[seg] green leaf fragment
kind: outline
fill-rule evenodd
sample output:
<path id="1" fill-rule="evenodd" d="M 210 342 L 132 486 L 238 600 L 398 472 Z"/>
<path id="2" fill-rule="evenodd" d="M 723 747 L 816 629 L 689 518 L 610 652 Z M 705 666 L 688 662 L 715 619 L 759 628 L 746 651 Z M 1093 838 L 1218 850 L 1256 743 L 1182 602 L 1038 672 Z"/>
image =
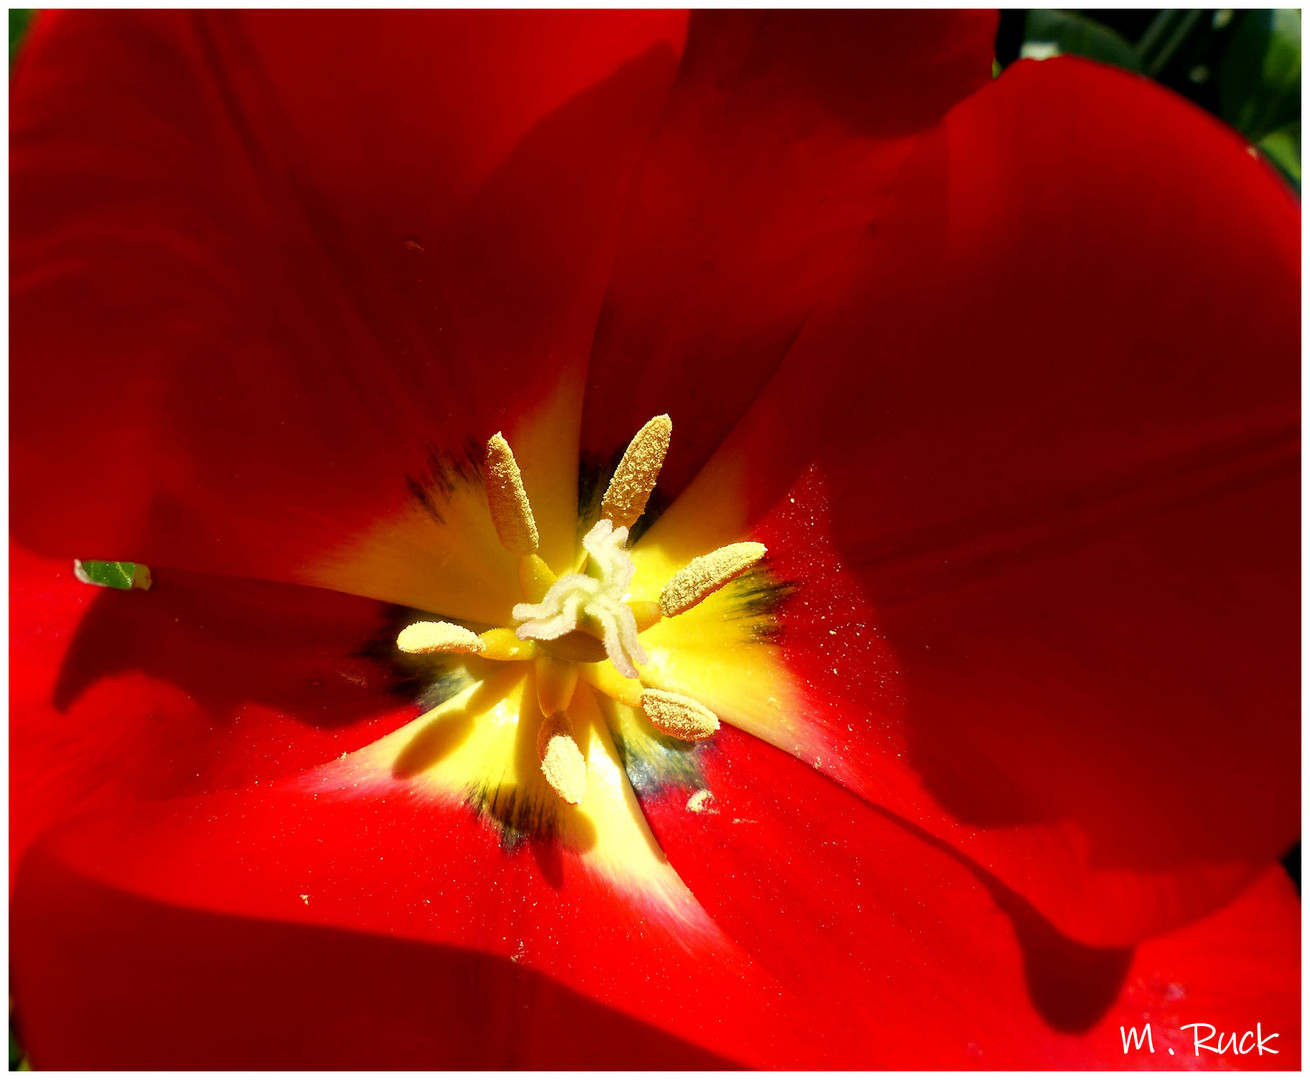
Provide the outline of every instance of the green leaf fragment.
<path id="1" fill-rule="evenodd" d="M 1171 13 L 1178 17 L 1168 25 L 1168 36 L 1161 41 L 1157 39 L 1154 47 L 1149 53 L 1140 42 L 1135 51 L 1143 72 L 1153 78 L 1159 78 L 1189 40 L 1202 20 L 1203 11 L 1193 9 L 1187 11 Z"/>
<path id="2" fill-rule="evenodd" d="M 29 29 L 36 9 L 9 9 L 9 60 L 11 68 Z"/>
<path id="3" fill-rule="evenodd" d="M 1219 73 L 1220 112 L 1225 119 L 1255 143 L 1272 132 L 1300 119 L 1300 56 L 1301 16 L 1298 9 L 1242 11 L 1236 32 L 1224 55 Z"/>
<path id="4" fill-rule="evenodd" d="M 149 589 L 152 583 L 150 569 L 143 564 L 122 561 L 74 560 L 74 573 L 78 580 L 86 584 L 126 590 L 134 588 L 145 590 Z"/>
<path id="5" fill-rule="evenodd" d="M 1043 59 L 1062 54 L 1076 55 L 1107 63 L 1135 72 L 1140 70 L 1137 53 L 1123 37 L 1111 29 L 1077 13 L 1057 10 L 1039 9 L 1029 11 L 1025 21 L 1025 41 L 1020 52 L 1022 58 Z"/>
<path id="6" fill-rule="evenodd" d="M 1301 182 L 1300 122 L 1295 122 L 1284 126 L 1268 134 L 1257 143 L 1257 147 L 1291 183 L 1299 195 Z"/>

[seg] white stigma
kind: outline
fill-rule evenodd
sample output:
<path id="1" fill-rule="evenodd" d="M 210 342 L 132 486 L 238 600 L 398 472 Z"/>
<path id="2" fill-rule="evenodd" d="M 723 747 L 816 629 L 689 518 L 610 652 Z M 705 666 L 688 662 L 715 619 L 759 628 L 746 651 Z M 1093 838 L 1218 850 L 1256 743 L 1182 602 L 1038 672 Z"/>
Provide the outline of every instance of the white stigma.
<path id="1" fill-rule="evenodd" d="M 590 557 L 586 573 L 571 573 L 557 579 L 539 604 L 520 603 L 513 608 L 512 615 L 517 624 L 516 635 L 520 640 L 552 641 L 578 629 L 583 619 L 590 619 L 592 631 L 599 631 L 607 655 L 619 671 L 629 678 L 638 678 L 636 663 L 647 664 L 647 657 L 639 642 L 635 616 L 624 600 L 636 569 L 625 549 L 628 533 L 627 527 L 615 528 L 610 520 L 601 518 L 582 540 L 583 546 Z"/>

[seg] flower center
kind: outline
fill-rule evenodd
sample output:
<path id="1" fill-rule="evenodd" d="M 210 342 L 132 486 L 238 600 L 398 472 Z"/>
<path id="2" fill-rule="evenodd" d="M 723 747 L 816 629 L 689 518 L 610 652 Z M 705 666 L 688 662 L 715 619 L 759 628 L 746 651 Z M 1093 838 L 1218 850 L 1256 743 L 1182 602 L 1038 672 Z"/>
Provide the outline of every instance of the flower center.
<path id="1" fill-rule="evenodd" d="M 518 625 L 516 635 L 520 640 L 554 641 L 581 628 L 601 639 L 607 657 L 622 674 L 629 678 L 638 678 L 637 663 L 646 664 L 647 658 L 638 639 L 638 627 L 634 612 L 625 601 L 635 568 L 625 549 L 629 529 L 622 526 L 615 528 L 610 520 L 601 518 L 582 540 L 588 558 L 586 573 L 568 573 L 551 585 L 540 604 L 522 603 L 515 606 L 512 614 Z"/>
<path id="2" fill-rule="evenodd" d="M 536 742 L 542 773 L 553 790 L 565 803 L 578 804 L 586 795 L 587 765 L 574 736 L 569 710 L 580 677 L 606 696 L 640 710 L 656 731 L 683 741 L 700 741 L 716 732 L 720 722 L 713 712 L 687 695 L 649 688 L 642 682 L 639 666 L 649 662 L 638 635 L 663 619 L 680 615 L 756 564 L 767 552 L 762 543 L 735 543 L 693 560 L 668 582 L 657 599 L 632 599 L 628 593 L 636 570 L 627 549 L 630 527 L 641 517 L 658 477 L 672 435 L 669 416 L 657 416 L 642 427 L 624 453 L 602 501 L 600 518 L 583 538 L 581 560 L 576 569 L 558 577 L 538 554 L 538 530 L 513 451 L 499 432 L 488 440 L 484 472 L 490 515 L 502 546 L 519 556 L 518 575 L 524 600 L 512 609 L 513 627 L 498 627 L 479 634 L 459 623 L 421 620 L 400 631 L 396 647 L 408 654 L 465 653 L 496 661 L 531 663 L 542 719 Z"/>

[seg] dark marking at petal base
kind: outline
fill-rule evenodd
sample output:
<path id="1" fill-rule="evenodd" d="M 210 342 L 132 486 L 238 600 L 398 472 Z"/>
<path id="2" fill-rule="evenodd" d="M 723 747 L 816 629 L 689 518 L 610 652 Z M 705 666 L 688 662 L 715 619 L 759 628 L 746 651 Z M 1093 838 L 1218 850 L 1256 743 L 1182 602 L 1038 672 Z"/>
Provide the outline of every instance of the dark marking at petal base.
<path id="1" fill-rule="evenodd" d="M 705 786 L 705 778 L 699 760 L 710 748 L 709 742 L 696 744 L 671 738 L 655 730 L 638 711 L 603 698 L 599 703 L 602 714 L 608 726 L 622 765 L 638 797 L 652 798 L 669 789 L 684 789 L 695 790 Z"/>
<path id="2" fill-rule="evenodd" d="M 535 785 L 522 787 L 511 784 L 485 784 L 466 788 L 465 802 L 478 818 L 493 827 L 498 833 L 502 849 L 508 854 L 516 854 L 527 844 L 550 847 L 565 847 L 579 851 L 586 851 L 596 843 L 596 830 L 592 822 L 575 808 L 564 804 L 547 788 Z"/>
<path id="3" fill-rule="evenodd" d="M 444 509 L 452 494 L 462 486 L 479 486 L 483 484 L 482 465 L 486 450 L 471 439 L 461 449 L 452 451 L 429 443 L 423 475 L 417 477 L 407 474 L 406 482 L 411 495 L 437 523 L 444 524 Z"/>
<path id="4" fill-rule="evenodd" d="M 384 624 L 354 655 L 388 665 L 393 673 L 391 688 L 393 694 L 413 703 L 424 712 L 436 707 L 460 693 L 474 681 L 462 657 L 442 655 L 418 656 L 401 653 L 396 646 L 397 636 L 404 627 L 422 619 L 441 620 L 442 616 L 395 605 L 385 605 Z"/>
<path id="5" fill-rule="evenodd" d="M 481 785 L 467 789 L 466 800 L 476 814 L 494 826 L 499 834 L 502 848 L 511 853 L 516 852 L 528 839 L 553 840 L 559 835 L 559 801 L 552 806 L 542 799 L 526 795 L 513 785 Z"/>
<path id="6" fill-rule="evenodd" d="M 726 616 L 729 620 L 743 620 L 751 622 L 751 640 L 760 643 L 775 643 L 783 629 L 781 615 L 784 604 L 800 589 L 796 583 L 780 580 L 772 574 L 767 557 L 763 561 L 725 586 L 721 593 L 730 606 Z"/>

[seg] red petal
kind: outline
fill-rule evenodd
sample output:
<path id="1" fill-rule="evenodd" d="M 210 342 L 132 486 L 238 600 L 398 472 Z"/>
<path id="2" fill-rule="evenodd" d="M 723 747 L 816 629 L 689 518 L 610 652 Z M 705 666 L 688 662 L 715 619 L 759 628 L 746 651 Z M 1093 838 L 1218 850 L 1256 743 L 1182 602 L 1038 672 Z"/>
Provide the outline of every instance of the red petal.
<path id="1" fill-rule="evenodd" d="M 805 704 L 836 739 L 850 741 L 862 793 L 950 839 L 1022 893 L 1067 932 L 1088 942 L 1125 943 L 1196 916 L 1228 898 L 1294 839 L 1297 829 L 1297 209 L 1277 179 L 1214 121 L 1150 84 L 1083 62 L 1023 64 L 954 112 L 909 163 L 875 237 L 797 343 L 769 389 L 718 457 L 648 535 L 656 546 L 693 531 L 703 547 L 773 528 L 784 575 L 810 583 L 817 603 L 788 615 L 791 664 L 810 685 Z M 837 564 L 858 571 L 861 598 L 832 574 L 815 532 L 831 531 Z M 868 629 L 885 643 L 869 649 L 856 634 Z M 841 708 L 865 688 L 865 708 Z"/>
<path id="2" fill-rule="evenodd" d="M 664 490 L 678 491 L 731 428 L 777 365 L 831 274 L 872 220 L 917 135 L 931 127 L 951 106 L 990 80 L 996 20 L 994 13 L 938 12 L 699 12 L 691 20 L 687 50 L 668 109 L 642 168 L 594 345 L 583 438 L 584 450 L 604 460 L 654 414 L 671 413 L 676 433 L 661 477 Z"/>
<path id="3" fill-rule="evenodd" d="M 15 899 L 15 989 L 35 1062 L 43 1067 L 514 1066 L 709 1064 L 711 1052 L 738 1063 L 779 1067 L 1105 1066 L 1123 1062 L 1116 1026 L 1176 1014 L 1179 1002 L 1223 1024 L 1264 1022 L 1296 1057 L 1296 901 L 1286 883 L 1268 882 L 1228 912 L 1132 954 L 1092 950 L 1064 941 L 1002 886 L 976 877 L 959 855 L 910 834 L 793 760 L 732 732 L 706 763 L 719 814 L 692 815 L 671 801 L 654 811 L 662 835 L 724 927 L 748 946 L 755 963 L 721 944 L 685 942 L 582 873 L 573 857 L 534 843 L 509 854 L 465 812 L 405 798 L 335 799 L 277 789 L 239 792 L 78 822 L 35 849 L 19 876 Z"/>
<path id="4" fill-rule="evenodd" d="M 174 571 L 159 572 L 149 592 L 95 588 L 74 580 L 71 563 L 42 560 L 11 544 L 11 871 L 33 838 L 52 823 L 81 810 L 107 811 L 125 802 L 260 783 L 333 759 L 412 719 L 414 707 L 396 695 L 393 669 L 366 655 L 371 636 L 382 637 L 391 626 L 383 605 L 326 591 Z"/>
<path id="5" fill-rule="evenodd" d="M 1260 882 L 1227 909 L 1199 923 L 1133 949 L 1095 949 L 1065 938 L 1012 890 L 940 841 L 896 823 L 790 757 L 726 728 L 701 759 L 706 789 L 689 802 L 689 791 L 666 791 L 644 803 L 652 825 L 671 860 L 716 922 L 786 986 L 806 986 L 822 1003 L 808 1019 L 810 1038 L 838 1068 L 1122 1068 L 1126 1062 L 1117 1029 L 1152 1022 L 1157 1056 L 1177 1047 L 1175 1066 L 1296 1068 L 1300 1055 L 1299 982 L 1299 901 L 1281 868 L 1271 868 Z M 1226 1031 L 1278 1031 L 1280 1057 L 1195 1059 L 1183 1023 L 1201 1019 Z"/>
<path id="6" fill-rule="evenodd" d="M 1243 1068 L 1299 1069 L 1301 1061 L 1301 1011 L 1299 1007 L 1301 902 L 1284 871 L 1273 867 L 1232 904 L 1205 919 L 1140 947 L 1129 974 L 1119 1023 L 1140 1027 L 1149 1018 L 1164 1029 L 1155 1053 L 1164 1056 L 1171 1045 L 1176 1050 L 1170 1057 L 1182 1065 L 1220 1067 L 1216 1055 L 1194 1050 L 1194 1032 L 1183 1030 L 1183 1025 L 1201 1022 L 1240 1036 L 1259 1022 L 1265 1034 L 1279 1033 L 1266 1045 L 1278 1054 L 1248 1054 L 1250 1045 L 1243 1039 L 1240 1055 L 1226 1054 L 1225 1064 L 1231 1066 L 1238 1057 Z M 1118 1035 L 1117 1029 L 1106 1023 L 1107 1034 Z"/>
<path id="7" fill-rule="evenodd" d="M 69 13 L 40 19 L 13 87 L 14 528 L 37 550 L 305 581 L 305 555 L 351 542 L 357 530 L 413 504 L 406 474 L 422 479 L 430 447 L 459 452 L 566 382 L 572 410 L 558 454 L 571 477 L 583 358 L 594 328 L 628 178 L 673 78 L 684 17 L 666 13 Z"/>
<path id="8" fill-rule="evenodd" d="M 539 840 L 505 852 L 493 831 L 463 808 L 404 796 L 345 799 L 294 791 L 250 789 L 82 822 L 34 852 L 20 874 L 16 918 L 29 942 L 20 991 L 34 1060 L 53 1067 L 59 1063 L 248 1067 L 387 1062 L 410 1067 L 635 1063 L 649 1049 L 657 1061 L 709 1063 L 711 1055 L 688 1040 L 741 1059 L 792 1033 L 768 1037 L 761 1029 L 773 983 L 730 945 L 705 937 L 687 940 L 623 901 L 570 854 Z M 89 990 L 103 977 L 104 954 L 81 951 L 89 940 L 137 942 L 169 907 L 192 912 L 166 929 L 167 950 L 146 946 L 146 965 L 131 1000 L 149 1007 L 117 1014 L 113 1007 L 85 1024 L 77 989 L 52 1002 L 47 972 L 82 973 L 70 981 Z M 418 993 L 429 1007 L 407 1009 L 380 1022 L 393 1036 L 390 1047 L 378 1048 L 376 1019 L 395 995 Z M 282 1007 L 270 1017 L 247 1005 L 251 978 L 271 978 Z M 292 963 L 252 971 L 239 955 L 260 943 Z M 362 966 L 371 969 L 364 985 L 384 988 L 378 997 L 345 988 Z M 614 1032 L 592 1032 L 582 1020 L 619 1012 Z M 323 1000 L 325 982 L 340 1000 L 326 1016 L 312 1006 Z M 243 1042 L 219 1047 L 216 1032 L 242 1032 Z M 180 1002 L 187 1016 L 178 1035 L 168 1033 Z M 102 923 L 87 940 L 80 912 Z M 414 966 L 435 985 L 425 992 L 409 970 Z M 123 890 L 153 902 L 127 902 Z M 647 1023 L 672 1037 L 654 1037 Z M 175 991 L 156 1001 L 160 986 Z"/>

